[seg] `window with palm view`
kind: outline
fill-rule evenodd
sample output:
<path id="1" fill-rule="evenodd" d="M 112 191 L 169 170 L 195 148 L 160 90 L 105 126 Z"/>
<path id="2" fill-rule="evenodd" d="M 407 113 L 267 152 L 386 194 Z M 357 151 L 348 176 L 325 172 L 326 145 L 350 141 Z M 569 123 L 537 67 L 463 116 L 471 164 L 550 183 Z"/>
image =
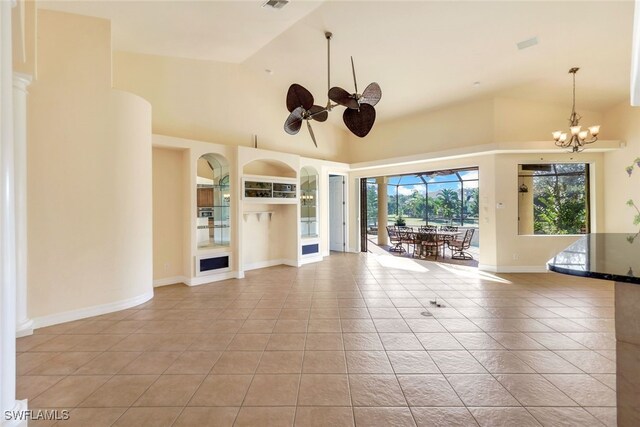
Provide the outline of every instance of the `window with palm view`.
<path id="1" fill-rule="evenodd" d="M 387 193 L 388 225 L 404 225 L 417 227 L 427 225 L 453 225 L 471 227 L 477 227 L 479 210 L 478 168 L 473 168 L 464 169 L 422 172 L 422 173 L 385 177 Z M 368 225 L 371 230 L 377 227 L 379 185 L 382 185 L 380 179 L 370 178 L 367 183 L 367 211 Z"/>
<path id="2" fill-rule="evenodd" d="M 518 180 L 519 206 L 519 216 L 518 220 L 519 234 L 553 235 L 570 234 L 583 234 L 589 232 L 589 165 L 582 163 L 558 163 L 554 164 L 531 164 L 519 165 Z"/>

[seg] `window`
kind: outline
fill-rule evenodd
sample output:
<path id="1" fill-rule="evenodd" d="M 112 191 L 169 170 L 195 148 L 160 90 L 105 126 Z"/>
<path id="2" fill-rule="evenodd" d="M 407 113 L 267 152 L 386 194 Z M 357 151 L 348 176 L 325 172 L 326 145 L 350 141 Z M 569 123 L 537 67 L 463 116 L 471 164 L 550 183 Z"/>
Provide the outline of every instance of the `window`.
<path id="1" fill-rule="evenodd" d="M 572 234 L 583 234 L 589 232 L 589 165 L 582 163 L 560 163 L 556 164 L 531 164 L 519 165 L 518 181 L 519 203 L 519 234 L 553 235 Z"/>

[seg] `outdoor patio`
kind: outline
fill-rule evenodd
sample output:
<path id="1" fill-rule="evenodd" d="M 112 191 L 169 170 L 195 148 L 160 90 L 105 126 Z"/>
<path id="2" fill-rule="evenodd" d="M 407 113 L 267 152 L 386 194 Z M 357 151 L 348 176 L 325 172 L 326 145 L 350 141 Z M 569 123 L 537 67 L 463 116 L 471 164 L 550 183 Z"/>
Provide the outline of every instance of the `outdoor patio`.
<path id="1" fill-rule="evenodd" d="M 474 258 L 470 260 L 451 259 L 451 251 L 445 246 L 443 253 L 439 253 L 437 261 L 434 256 L 428 256 L 422 259 L 430 261 L 467 266 L 472 267 L 477 267 L 479 258 L 480 250 L 475 237 L 478 232 L 478 228 L 474 234 L 475 245 L 474 243 L 465 251 L 468 253 Z M 367 239 L 369 243 L 368 246 L 368 252 L 376 254 L 390 254 L 396 256 L 410 258 L 415 258 L 413 251 L 414 249 L 410 244 L 407 252 L 407 245 L 403 245 L 405 252 L 390 251 L 393 245 L 385 245 L 379 246 L 377 240 L 377 234 L 368 234 Z"/>

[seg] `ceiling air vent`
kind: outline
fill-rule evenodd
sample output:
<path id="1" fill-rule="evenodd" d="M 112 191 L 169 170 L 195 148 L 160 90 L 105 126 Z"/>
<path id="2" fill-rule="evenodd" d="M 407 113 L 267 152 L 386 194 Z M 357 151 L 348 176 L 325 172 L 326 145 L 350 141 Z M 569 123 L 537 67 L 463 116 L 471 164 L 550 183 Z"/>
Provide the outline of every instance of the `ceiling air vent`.
<path id="1" fill-rule="evenodd" d="M 282 9 L 285 5 L 289 3 L 289 1 L 287 0 L 267 0 L 262 6 L 263 8 Z"/>
<path id="2" fill-rule="evenodd" d="M 519 50 L 523 50 L 529 48 L 538 44 L 538 37 L 534 37 L 517 43 L 517 47 Z"/>

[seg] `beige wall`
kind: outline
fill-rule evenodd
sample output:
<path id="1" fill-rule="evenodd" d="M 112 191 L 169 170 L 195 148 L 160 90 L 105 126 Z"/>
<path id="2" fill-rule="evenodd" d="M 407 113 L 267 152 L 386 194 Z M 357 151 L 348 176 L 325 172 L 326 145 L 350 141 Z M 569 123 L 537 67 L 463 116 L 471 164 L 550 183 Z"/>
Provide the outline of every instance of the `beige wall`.
<path id="1" fill-rule="evenodd" d="M 640 207 L 640 168 L 636 165 L 631 176 L 625 170 L 636 159 L 640 158 L 640 107 L 630 107 L 628 100 L 605 114 L 603 128 L 611 129 L 614 134 L 613 136 L 626 142 L 626 147 L 617 151 L 605 153 L 605 205 L 606 213 L 605 232 L 638 232 L 640 226 L 633 224 L 634 215 L 638 213 L 631 207 L 627 206 L 627 201 L 631 199 Z"/>
<path id="2" fill-rule="evenodd" d="M 503 98 L 482 98 L 441 108 L 413 114 L 407 117 L 385 121 L 379 118 L 371 133 L 364 140 L 349 134 L 349 162 L 354 163 L 396 158 L 433 152 L 437 152 L 495 143 L 543 141 L 551 141 L 551 131 L 567 128 L 570 106 L 562 106 L 537 102 Z M 589 125 L 600 124 L 603 118 L 601 114 L 587 111 L 580 111 L 583 117 L 582 122 Z M 603 128 L 603 136 L 608 137 L 608 129 Z"/>
<path id="3" fill-rule="evenodd" d="M 243 250 L 241 255 L 244 269 L 252 269 L 259 265 L 265 266 L 265 263 L 276 261 L 285 261 L 289 264 L 296 265 L 297 261 L 296 247 L 298 226 L 297 209 L 297 204 L 264 204 L 244 203 L 244 212 L 270 211 L 272 215 L 262 215 L 248 214 L 243 220 Z"/>
<path id="4" fill-rule="evenodd" d="M 185 197 L 185 189 L 186 185 L 183 181 L 183 156 L 187 154 L 183 150 L 154 147 L 153 152 L 153 280 L 158 280 L 183 276 L 183 226 L 185 222 L 183 204 Z"/>
<path id="5" fill-rule="evenodd" d="M 352 163 L 407 156 L 414 154 L 484 144 L 493 142 L 493 104 L 491 99 L 485 98 L 460 104 L 456 104 L 439 109 L 426 111 L 401 118 L 387 121 L 380 117 L 371 132 L 363 139 L 352 135 L 348 135 L 349 153 L 349 162 Z"/>
<path id="6" fill-rule="evenodd" d="M 39 79 L 29 88 L 28 113 L 28 308 L 30 317 L 36 318 L 36 325 L 58 322 L 88 315 L 93 306 L 97 310 L 115 310 L 132 301 L 140 302 L 152 295 L 152 288 L 151 111 L 149 104 L 141 98 L 110 88 L 110 24 L 105 20 L 41 10 L 38 16 L 38 49 Z"/>
<path id="7" fill-rule="evenodd" d="M 253 146 L 253 134 L 258 135 L 258 148 L 298 154 L 321 159 L 342 160 L 347 156 L 344 143 L 345 131 L 328 123 L 314 123 L 314 129 L 320 148 L 314 146 L 305 127 L 295 136 L 287 135 L 282 128 L 289 113 L 285 107 L 286 87 L 275 86 L 267 73 L 257 74 L 240 65 L 216 62 L 145 55 L 121 52 L 114 52 L 114 87 L 138 94 L 149 101 L 153 107 L 153 133 L 229 145 Z"/>
<path id="8" fill-rule="evenodd" d="M 494 116 L 494 142 L 526 141 L 552 141 L 552 132 L 556 130 L 568 130 L 568 121 L 571 111 L 571 106 L 551 104 L 533 101 L 504 98 L 495 98 L 493 102 Z M 581 124 L 586 127 L 602 123 L 603 118 L 601 114 L 580 109 L 579 112 L 582 117 Z M 609 136 L 609 129 L 603 128 L 601 139 Z"/>

